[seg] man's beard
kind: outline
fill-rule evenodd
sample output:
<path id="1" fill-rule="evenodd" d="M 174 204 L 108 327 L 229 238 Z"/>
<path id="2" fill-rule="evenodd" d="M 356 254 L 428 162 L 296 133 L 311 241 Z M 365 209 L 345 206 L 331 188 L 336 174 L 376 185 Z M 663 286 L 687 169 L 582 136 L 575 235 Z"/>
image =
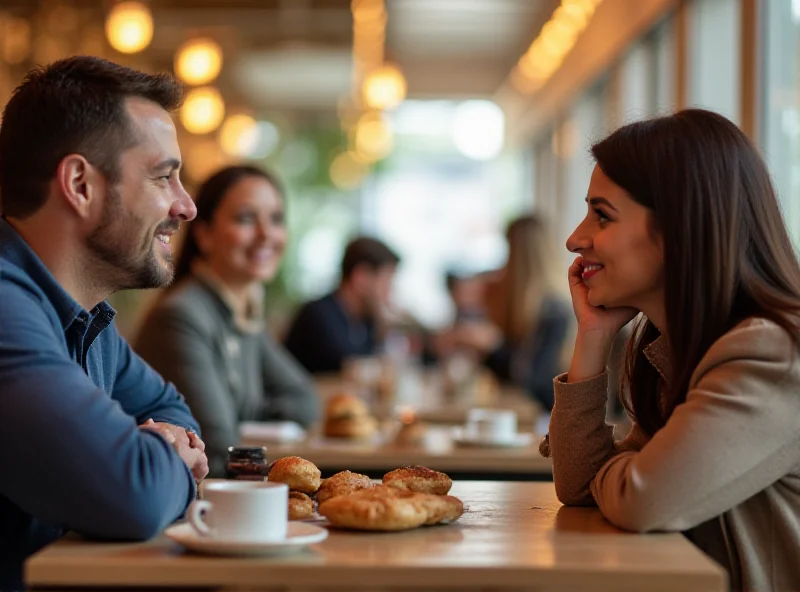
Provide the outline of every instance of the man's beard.
<path id="1" fill-rule="evenodd" d="M 170 255 L 166 253 L 163 263 L 159 261 L 154 249 L 155 236 L 149 234 L 144 236 L 141 244 L 135 246 L 130 244 L 134 239 L 131 232 L 142 225 L 138 218 L 124 211 L 120 195 L 114 188 L 110 188 L 99 225 L 87 238 L 87 247 L 100 264 L 98 271 L 104 275 L 100 281 L 108 285 L 114 291 L 129 289 L 147 289 L 168 286 L 174 275 L 174 265 Z M 177 225 L 177 221 L 168 221 L 159 225 L 159 229 L 164 228 L 174 229 Z"/>

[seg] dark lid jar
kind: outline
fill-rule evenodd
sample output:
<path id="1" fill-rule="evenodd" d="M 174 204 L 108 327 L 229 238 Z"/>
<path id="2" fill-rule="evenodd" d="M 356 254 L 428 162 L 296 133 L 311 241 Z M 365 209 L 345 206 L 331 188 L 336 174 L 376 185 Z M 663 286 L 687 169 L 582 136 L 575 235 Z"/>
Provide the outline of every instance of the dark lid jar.
<path id="1" fill-rule="evenodd" d="M 265 447 L 229 447 L 225 475 L 226 479 L 245 480 L 252 480 L 261 481 L 265 480 L 268 472 L 268 467 Z"/>

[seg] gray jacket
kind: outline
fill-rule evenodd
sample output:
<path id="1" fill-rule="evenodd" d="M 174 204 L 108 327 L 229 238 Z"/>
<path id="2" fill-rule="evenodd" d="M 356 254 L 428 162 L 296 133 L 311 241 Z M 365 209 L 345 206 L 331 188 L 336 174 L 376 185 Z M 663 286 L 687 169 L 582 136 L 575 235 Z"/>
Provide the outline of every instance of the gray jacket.
<path id="1" fill-rule="evenodd" d="M 307 427 L 319 417 L 319 401 L 309 376 L 288 353 L 273 340 L 266 331 L 250 332 L 238 328 L 231 309 L 209 283 L 195 276 L 189 276 L 167 294 L 150 313 L 143 326 L 134 348 L 149 364 L 167 380 L 171 381 L 184 396 L 194 416 L 199 421 L 210 464 L 210 476 L 223 476 L 227 447 L 239 443 L 239 421 L 293 420 Z"/>

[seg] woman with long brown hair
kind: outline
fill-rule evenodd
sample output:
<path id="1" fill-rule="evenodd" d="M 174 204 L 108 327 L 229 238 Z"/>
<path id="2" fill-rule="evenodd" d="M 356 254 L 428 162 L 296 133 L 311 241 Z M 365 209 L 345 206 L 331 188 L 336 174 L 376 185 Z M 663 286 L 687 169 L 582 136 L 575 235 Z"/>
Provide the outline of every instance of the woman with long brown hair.
<path id="1" fill-rule="evenodd" d="M 556 493 L 565 504 L 597 504 L 609 522 L 633 531 L 684 531 L 693 542 L 728 569 L 734 590 L 789 590 L 800 586 L 800 393 L 800 355 L 798 348 L 800 304 L 800 271 L 766 167 L 747 137 L 725 117 L 703 110 L 690 110 L 625 126 L 591 148 L 596 164 L 587 194 L 588 214 L 567 241 L 568 248 L 579 255 L 569 270 L 570 287 L 578 328 L 570 372 L 555 379 L 555 406 L 543 452 L 553 457 Z M 604 421 L 607 383 L 606 360 L 615 333 L 640 313 L 627 355 L 628 411 L 634 423 L 628 437 L 616 442 Z"/>

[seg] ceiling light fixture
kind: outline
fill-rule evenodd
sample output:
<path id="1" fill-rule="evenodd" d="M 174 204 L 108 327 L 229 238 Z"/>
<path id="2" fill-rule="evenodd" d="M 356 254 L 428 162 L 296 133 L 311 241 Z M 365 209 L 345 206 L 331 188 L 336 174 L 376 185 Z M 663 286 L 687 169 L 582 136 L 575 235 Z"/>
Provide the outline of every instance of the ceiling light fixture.
<path id="1" fill-rule="evenodd" d="M 106 35 L 111 46 L 119 52 L 131 54 L 144 50 L 151 42 L 153 35 L 153 21 L 150 9 L 144 4 L 140 2 L 121 2 L 112 8 L 106 19 Z"/>

